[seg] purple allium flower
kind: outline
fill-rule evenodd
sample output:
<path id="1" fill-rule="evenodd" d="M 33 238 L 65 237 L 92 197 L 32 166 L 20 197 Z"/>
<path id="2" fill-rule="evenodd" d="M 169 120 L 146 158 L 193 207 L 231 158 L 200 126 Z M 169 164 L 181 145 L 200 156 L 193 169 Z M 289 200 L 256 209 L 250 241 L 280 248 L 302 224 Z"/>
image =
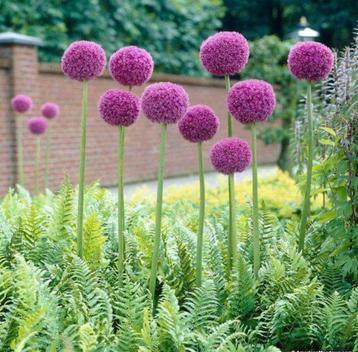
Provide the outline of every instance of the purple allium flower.
<path id="1" fill-rule="evenodd" d="M 215 169 L 219 172 L 228 175 L 237 172 L 241 172 L 245 170 L 249 165 L 251 161 L 251 152 L 249 144 L 244 140 L 234 137 L 225 138 L 216 143 L 212 148 L 210 154 L 211 161 Z"/>
<path id="2" fill-rule="evenodd" d="M 212 109 L 205 105 L 196 105 L 189 108 L 184 117 L 179 120 L 178 124 L 179 130 L 183 137 L 187 140 L 191 142 L 196 143 L 206 141 L 211 139 L 215 134 L 219 126 L 219 120 Z"/>
<path id="3" fill-rule="evenodd" d="M 72 79 L 80 81 L 91 80 L 99 76 L 103 73 L 106 63 L 106 56 L 102 47 L 94 42 L 81 40 L 73 42 L 65 51 L 61 60 L 61 68 L 65 75 Z"/>
<path id="4" fill-rule="evenodd" d="M 143 93 L 141 101 L 142 109 L 146 117 L 153 122 L 168 124 L 173 124 L 178 122 L 182 118 L 186 111 L 189 103 L 189 98 L 184 88 L 179 85 L 168 82 L 155 83 L 148 86 Z"/>
<path id="5" fill-rule="evenodd" d="M 26 95 L 17 95 L 11 99 L 11 105 L 14 111 L 20 113 L 24 113 L 28 111 L 32 108 L 33 103 L 31 97 L 30 97 Z"/>
<path id="6" fill-rule="evenodd" d="M 47 131 L 48 125 L 48 121 L 43 117 L 31 117 L 27 122 L 28 130 L 29 128 L 30 132 L 36 135 L 39 135 L 43 134 Z"/>
<path id="7" fill-rule="evenodd" d="M 227 101 L 228 109 L 235 119 L 244 124 L 247 124 L 259 121 L 265 121 L 272 113 L 276 105 L 276 100 L 273 88 L 269 83 L 259 80 L 250 79 L 250 80 L 241 81 L 232 86 L 228 94 Z"/>
<path id="8" fill-rule="evenodd" d="M 109 62 L 109 71 L 113 79 L 114 79 L 123 85 L 130 86 L 140 86 L 149 80 L 153 72 L 154 63 L 150 54 L 144 49 L 133 46 L 129 46 L 120 49 L 111 56 Z"/>
<path id="9" fill-rule="evenodd" d="M 41 115 L 48 119 L 52 119 L 58 116 L 60 112 L 59 106 L 56 104 L 51 102 L 47 102 L 41 106 Z"/>
<path id="10" fill-rule="evenodd" d="M 101 116 L 104 121 L 111 125 L 119 126 L 123 126 L 127 127 L 134 123 L 138 117 L 140 110 L 140 104 L 139 99 L 133 94 L 129 92 L 118 89 L 110 89 L 105 92 L 101 97 L 99 101 L 98 108 Z"/>
<path id="11" fill-rule="evenodd" d="M 215 75 L 230 75 L 238 73 L 242 71 L 247 63 L 249 56 L 249 52 L 250 52 L 248 43 L 244 36 L 238 32 L 218 32 L 205 40 L 202 44 L 200 50 L 200 59 L 202 64 L 207 71 Z"/>
<path id="12" fill-rule="evenodd" d="M 317 81 L 326 79 L 333 67 L 334 57 L 332 50 L 326 46 L 320 43 L 311 41 L 307 41 L 305 42 L 300 42 L 293 46 L 290 51 L 288 57 L 288 67 L 290 72 L 297 78 L 301 80 Z"/>

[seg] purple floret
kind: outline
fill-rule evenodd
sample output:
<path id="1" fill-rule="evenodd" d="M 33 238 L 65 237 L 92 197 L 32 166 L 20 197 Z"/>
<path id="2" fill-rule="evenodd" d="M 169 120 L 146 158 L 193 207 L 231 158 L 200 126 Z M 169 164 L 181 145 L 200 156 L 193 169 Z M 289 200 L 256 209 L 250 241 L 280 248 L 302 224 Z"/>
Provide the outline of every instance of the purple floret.
<path id="1" fill-rule="evenodd" d="M 218 129 L 219 125 L 219 120 L 212 109 L 205 105 L 196 105 L 189 108 L 184 117 L 179 120 L 178 124 L 179 130 L 183 137 L 187 140 L 191 142 L 196 143 L 205 141 L 209 140 L 214 136 Z"/>
<path id="2" fill-rule="evenodd" d="M 233 117 L 243 124 L 248 124 L 261 121 L 265 121 L 272 113 L 276 105 L 276 100 L 273 88 L 270 84 L 264 81 L 251 79 L 239 82 L 232 86 L 229 92 L 227 99 L 228 110 L 229 110 Z"/>
<path id="3" fill-rule="evenodd" d="M 41 106 L 41 115 L 48 119 L 52 119 L 58 116 L 60 112 L 59 106 L 56 104 L 51 102 L 47 102 Z"/>
<path id="4" fill-rule="evenodd" d="M 28 120 L 27 123 L 28 128 L 32 134 L 39 135 L 43 134 L 47 131 L 48 125 L 46 118 L 42 117 L 33 117 Z"/>
<path id="5" fill-rule="evenodd" d="M 104 71 L 106 63 L 106 56 L 102 47 L 94 42 L 81 40 L 74 42 L 65 50 L 61 60 L 61 67 L 64 74 L 70 78 L 79 81 L 92 80 L 101 75 Z"/>
<path id="6" fill-rule="evenodd" d="M 168 124 L 175 124 L 183 117 L 186 112 L 189 102 L 188 96 L 184 88 L 179 85 L 168 82 L 162 83 L 155 83 L 147 87 L 143 93 L 141 101 L 142 109 L 146 117 L 153 122 Z"/>
<path id="7" fill-rule="evenodd" d="M 131 125 L 135 122 L 138 117 L 140 110 L 140 106 L 139 99 L 133 94 L 129 92 L 118 89 L 110 89 L 105 92 L 101 97 L 99 101 L 98 108 L 101 116 L 104 121 L 111 125 L 118 126 L 124 126 L 126 127 Z"/>
<path id="8" fill-rule="evenodd" d="M 232 75 L 242 71 L 247 63 L 250 51 L 248 43 L 244 36 L 238 32 L 218 32 L 205 40 L 202 44 L 200 50 L 200 59 L 203 66 L 207 71 L 214 75 Z"/>
<path id="9" fill-rule="evenodd" d="M 297 78 L 301 80 L 317 81 L 326 79 L 331 71 L 334 63 L 334 56 L 332 50 L 326 46 L 320 43 L 311 41 L 300 42 L 291 48 L 288 57 L 288 67 L 290 72 Z"/>
<path id="10" fill-rule="evenodd" d="M 113 79 L 119 82 L 120 84 L 128 86 L 140 86 L 149 80 L 153 72 L 154 63 L 150 54 L 144 49 L 133 46 L 129 46 L 120 49 L 113 54 L 110 58 L 109 65 L 109 71 Z"/>
<path id="11" fill-rule="evenodd" d="M 236 172 L 241 172 L 245 170 L 250 164 L 251 160 L 251 152 L 249 144 L 246 141 L 233 137 L 223 139 L 218 142 L 212 147 L 210 155 L 211 161 L 214 167 L 217 171 L 226 175 L 232 174 Z"/>
<path id="12" fill-rule="evenodd" d="M 26 95 L 16 95 L 18 96 L 13 97 L 11 101 L 11 105 L 14 111 L 20 113 L 24 113 L 28 111 L 32 108 L 33 103 L 31 97 L 30 97 Z"/>

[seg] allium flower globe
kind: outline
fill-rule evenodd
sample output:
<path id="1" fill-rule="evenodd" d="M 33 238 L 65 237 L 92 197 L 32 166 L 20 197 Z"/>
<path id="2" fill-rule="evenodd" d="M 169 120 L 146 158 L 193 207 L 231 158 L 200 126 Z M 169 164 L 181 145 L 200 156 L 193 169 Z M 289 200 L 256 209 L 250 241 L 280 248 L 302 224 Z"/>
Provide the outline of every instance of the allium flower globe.
<path id="1" fill-rule="evenodd" d="M 239 82 L 232 86 L 228 94 L 227 100 L 228 108 L 233 117 L 243 124 L 247 124 L 266 120 L 272 113 L 276 105 L 276 100 L 273 88 L 270 84 L 264 81 L 251 79 Z"/>
<path id="2" fill-rule="evenodd" d="M 210 156 L 212 164 L 217 171 L 226 175 L 232 174 L 236 172 L 241 172 L 245 170 L 250 164 L 252 155 L 249 144 L 245 141 L 235 137 L 231 137 L 229 138 L 225 138 L 216 143 L 211 149 Z"/>
<path id="3" fill-rule="evenodd" d="M 144 49 L 133 46 L 129 46 L 120 49 L 111 56 L 109 62 L 109 71 L 113 79 L 126 86 L 140 86 L 149 80 L 153 72 L 154 63 L 150 54 Z"/>
<path id="4" fill-rule="evenodd" d="M 184 117 L 179 120 L 178 125 L 179 130 L 182 136 L 187 140 L 194 143 L 203 142 L 209 140 L 214 136 L 218 129 L 219 125 L 219 120 L 212 109 L 205 105 L 196 105 L 189 108 Z"/>
<path id="5" fill-rule="evenodd" d="M 118 89 L 110 89 L 103 94 L 99 100 L 98 109 L 103 120 L 111 125 L 119 126 L 123 126 L 127 127 L 134 123 L 138 117 L 140 110 L 140 106 L 139 99 L 133 94 L 129 92 Z"/>
<path id="6" fill-rule="evenodd" d="M 92 80 L 99 76 L 103 73 L 106 63 L 106 56 L 102 47 L 94 42 L 81 40 L 74 42 L 65 50 L 61 60 L 61 67 L 64 74 L 70 78 L 79 81 L 83 81 Z"/>
<path id="7" fill-rule="evenodd" d="M 146 117 L 153 122 L 168 124 L 175 124 L 181 119 L 186 112 L 189 102 L 188 96 L 184 88 L 179 85 L 168 82 L 163 82 L 161 83 L 154 83 L 146 88 L 142 96 L 141 103 L 142 109 Z"/>
<path id="8" fill-rule="evenodd" d="M 13 97 L 11 101 L 11 105 L 14 111 L 20 113 L 24 113 L 28 111 L 32 108 L 33 104 L 31 97 L 30 97 L 26 95 L 18 95 L 14 97 Z"/>
<path id="9" fill-rule="evenodd" d="M 249 44 L 243 35 L 238 32 L 218 32 L 205 40 L 202 44 L 200 50 L 200 59 L 203 66 L 207 71 L 214 75 L 232 75 L 242 71 L 247 63 L 249 56 Z"/>
<path id="10" fill-rule="evenodd" d="M 43 104 L 40 109 L 42 116 L 48 119 L 52 119 L 58 116 L 60 112 L 60 109 L 58 105 L 54 103 L 48 102 L 44 104 Z"/>
<path id="11" fill-rule="evenodd" d="M 300 42 L 291 48 L 288 57 L 288 67 L 290 72 L 297 78 L 301 80 L 316 81 L 323 80 L 327 78 L 332 69 L 334 61 L 334 56 L 332 50 L 326 46 L 320 43 L 311 41 L 304 42 Z"/>
<path id="12" fill-rule="evenodd" d="M 32 134 L 39 135 L 43 134 L 47 131 L 48 125 L 48 124 L 47 120 L 43 117 L 33 117 L 28 120 L 27 123 L 28 128 Z"/>

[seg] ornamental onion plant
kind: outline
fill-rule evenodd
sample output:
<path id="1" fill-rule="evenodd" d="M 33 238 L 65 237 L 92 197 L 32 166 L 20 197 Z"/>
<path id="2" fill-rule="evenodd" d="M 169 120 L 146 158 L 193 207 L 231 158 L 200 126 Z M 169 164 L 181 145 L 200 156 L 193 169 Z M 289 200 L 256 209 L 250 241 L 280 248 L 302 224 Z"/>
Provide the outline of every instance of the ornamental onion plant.
<path id="1" fill-rule="evenodd" d="M 252 148 L 252 183 L 253 213 L 253 247 L 254 269 L 255 276 L 257 277 L 260 266 L 260 245 L 258 203 L 258 188 L 257 165 L 257 151 L 256 153 L 257 136 L 256 123 L 266 121 L 273 111 L 276 105 L 276 100 L 273 88 L 270 84 L 264 81 L 251 79 L 236 83 L 230 90 L 227 99 L 228 109 L 234 118 L 243 124 L 250 125 L 251 129 L 252 140 L 251 144 Z"/>
<path id="2" fill-rule="evenodd" d="M 155 228 L 155 235 L 153 247 L 150 282 L 149 283 L 149 288 L 153 301 L 153 311 L 155 308 L 155 293 L 160 242 L 161 238 L 162 205 L 163 197 L 163 180 L 164 162 L 167 128 L 168 125 L 175 124 L 183 117 L 187 110 L 189 101 L 188 96 L 184 88 L 179 85 L 168 82 L 151 84 L 146 88 L 142 96 L 141 103 L 144 114 L 150 121 L 161 124 L 161 132 L 160 153 L 158 171 L 158 177 Z"/>
<path id="3" fill-rule="evenodd" d="M 245 37 L 240 32 L 219 32 L 207 38 L 202 44 L 200 50 L 200 60 L 203 67 L 211 74 L 225 77 L 226 90 L 229 91 L 230 87 L 230 75 L 238 74 L 244 69 L 248 61 L 250 52 L 248 43 Z M 229 216 L 229 229 L 228 242 L 229 262 L 228 260 L 229 272 L 231 269 L 233 250 L 231 244 L 235 241 L 232 237 L 234 236 L 236 231 L 233 227 L 234 225 L 232 215 L 234 211 L 230 207 Z M 233 174 L 228 174 L 229 207 L 233 204 L 235 183 Z M 232 119 L 230 114 L 228 111 L 227 118 L 227 125 L 228 137 L 232 137 L 233 133 L 232 124 Z"/>
<path id="4" fill-rule="evenodd" d="M 11 99 L 11 104 L 12 108 L 18 116 L 18 124 L 16 129 L 17 151 L 17 183 L 23 187 L 25 182 L 24 176 L 23 163 L 23 145 L 22 141 L 23 135 L 23 114 L 31 110 L 33 104 L 32 100 L 29 96 L 25 95 L 18 95 Z"/>
<path id="5" fill-rule="evenodd" d="M 56 104 L 51 102 L 47 102 L 41 106 L 41 112 L 42 116 L 46 118 L 49 122 L 49 123 L 59 115 L 60 111 L 59 106 Z M 51 143 L 51 128 L 50 125 L 47 133 L 46 136 L 45 166 L 44 181 L 44 189 L 46 190 L 48 186 L 49 168 L 48 164 L 49 164 L 50 153 Z"/>
<path id="6" fill-rule="evenodd" d="M 140 107 L 139 99 L 136 96 L 129 92 L 118 89 L 110 89 L 103 94 L 99 100 L 98 109 L 103 120 L 110 125 L 118 127 L 118 261 L 119 281 L 121 286 L 124 267 L 124 208 L 123 185 L 124 161 L 125 128 L 133 124 L 137 119 L 139 115 Z"/>
<path id="7" fill-rule="evenodd" d="M 82 103 L 81 126 L 80 157 L 80 173 L 79 178 L 78 201 L 77 232 L 77 248 L 79 257 L 83 258 L 83 225 L 84 203 L 85 164 L 87 131 L 87 115 L 88 93 L 88 82 L 103 74 L 106 63 L 106 56 L 102 47 L 95 42 L 85 41 L 75 41 L 65 51 L 61 60 L 61 69 L 65 75 L 74 80 L 82 82 Z"/>
<path id="8" fill-rule="evenodd" d="M 202 264 L 203 242 L 204 221 L 205 215 L 205 191 L 204 168 L 203 155 L 202 146 L 203 142 L 207 141 L 213 138 L 219 127 L 219 120 L 212 109 L 210 107 L 203 105 L 196 105 L 189 108 L 187 112 L 181 120 L 180 118 L 178 125 L 181 135 L 190 142 L 197 144 L 198 152 L 199 175 L 200 187 L 200 202 L 199 221 L 197 238 L 196 261 L 196 283 L 199 288 L 202 282 Z"/>
<path id="9" fill-rule="evenodd" d="M 118 131 L 118 239 L 119 243 L 118 248 L 119 252 L 118 257 L 118 267 L 120 284 L 122 284 L 122 279 L 124 267 L 125 253 L 125 238 L 124 234 L 125 228 L 124 191 L 123 185 L 125 132 L 125 128 L 135 122 L 139 113 L 139 100 L 132 94 L 117 90 L 110 90 L 101 99 L 99 107 L 103 119 L 110 124 L 119 126 Z M 150 79 L 153 72 L 154 64 L 152 57 L 146 50 L 133 46 L 128 46 L 118 50 L 110 57 L 109 64 L 109 70 L 111 77 L 119 83 L 131 90 L 133 86 L 139 86 L 144 84 Z"/>
<path id="10" fill-rule="evenodd" d="M 34 187 L 34 193 L 37 195 L 39 192 L 39 174 L 41 155 L 41 136 L 46 132 L 48 128 L 48 124 L 47 120 L 43 117 L 33 117 L 28 120 L 27 125 L 29 130 L 32 134 L 36 136 L 36 149 L 35 164 Z"/>
<path id="11" fill-rule="evenodd" d="M 226 175 L 232 175 L 231 179 L 233 179 L 236 172 L 243 172 L 250 164 L 252 155 L 249 144 L 244 140 L 233 137 L 229 137 L 221 140 L 212 147 L 210 154 L 212 164 L 217 171 Z M 235 192 L 232 193 L 229 199 L 231 216 L 232 221 L 231 228 L 232 232 L 230 247 L 232 249 L 232 253 L 230 253 L 232 263 L 232 267 L 236 267 L 238 257 L 237 252 L 238 246 L 236 234 L 236 221 L 235 198 Z"/>
<path id="12" fill-rule="evenodd" d="M 306 228 L 310 210 L 310 200 L 312 177 L 313 160 L 314 152 L 314 136 L 313 115 L 312 92 L 312 82 L 323 80 L 327 78 L 332 69 L 334 60 L 334 55 L 330 48 L 318 42 L 307 41 L 298 43 L 291 48 L 288 57 L 288 67 L 290 72 L 298 79 L 307 81 L 307 95 L 306 99 L 307 111 L 307 143 L 308 147 L 306 179 L 304 199 L 302 208 L 301 219 L 299 229 L 299 239 L 298 246 L 299 250 L 303 252 L 304 248 Z"/>

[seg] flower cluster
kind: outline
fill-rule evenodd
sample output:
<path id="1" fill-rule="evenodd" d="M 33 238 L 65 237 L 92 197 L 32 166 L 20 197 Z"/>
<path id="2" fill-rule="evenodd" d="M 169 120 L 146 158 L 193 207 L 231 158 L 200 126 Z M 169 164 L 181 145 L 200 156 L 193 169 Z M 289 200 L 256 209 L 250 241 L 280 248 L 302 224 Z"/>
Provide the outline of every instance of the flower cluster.
<path id="1" fill-rule="evenodd" d="M 27 122 L 28 129 L 29 129 L 32 134 L 36 135 L 40 135 L 44 134 L 47 130 L 48 126 L 48 124 L 47 120 L 43 117 L 31 117 Z"/>
<path id="2" fill-rule="evenodd" d="M 202 64 L 207 71 L 215 75 L 232 75 L 241 72 L 244 68 L 248 60 L 249 54 L 249 46 L 247 41 L 243 35 L 237 32 L 219 32 L 206 39 L 202 44 L 200 50 L 200 59 Z"/>
<path id="3" fill-rule="evenodd" d="M 14 111 L 20 113 L 24 113 L 28 111 L 32 108 L 33 103 L 31 97 L 30 97 L 26 95 L 18 95 L 11 99 L 11 105 Z"/>
<path id="4" fill-rule="evenodd" d="M 106 63 L 106 56 L 102 47 L 94 42 L 81 40 L 74 42 L 66 49 L 61 60 L 61 68 L 65 75 L 72 79 L 80 81 L 92 80 L 99 76 L 103 73 Z"/>
<path id="5" fill-rule="evenodd" d="M 250 164 L 251 160 L 251 152 L 249 144 L 244 140 L 234 137 L 229 138 L 225 138 L 215 144 L 211 150 L 210 157 L 213 165 L 215 169 L 219 172 L 227 175 L 232 174 L 236 172 L 241 172 L 245 170 Z"/>
<path id="6" fill-rule="evenodd" d="M 175 124 L 182 118 L 186 111 L 189 103 L 189 98 L 184 88 L 179 85 L 168 82 L 162 82 L 160 83 L 155 83 L 147 87 L 143 93 L 141 103 L 143 112 L 147 118 L 153 122 L 168 124 Z"/>
<path id="7" fill-rule="evenodd" d="M 133 46 L 129 46 L 120 49 L 111 56 L 109 62 L 109 71 L 113 79 L 119 82 L 120 84 L 128 86 L 139 86 L 147 82 L 151 77 L 154 65 L 151 55 L 144 49 Z"/>
<path id="8" fill-rule="evenodd" d="M 98 105 L 98 109 L 102 118 L 106 122 L 111 125 L 118 126 L 123 126 L 127 127 L 134 123 L 138 117 L 140 109 L 139 99 L 133 94 L 129 92 L 118 89 L 110 89 L 104 93 L 101 97 Z"/>
<path id="9" fill-rule="evenodd" d="M 52 119 L 58 116 L 60 112 L 60 109 L 58 105 L 54 103 L 50 102 L 46 102 L 48 103 L 43 104 L 40 109 L 42 116 L 48 119 Z"/>
<path id="10" fill-rule="evenodd" d="M 183 137 L 187 140 L 194 143 L 203 142 L 211 139 L 215 134 L 219 126 L 219 120 L 212 109 L 205 105 L 197 105 L 190 107 L 182 119 L 180 119 L 178 124 L 179 130 Z"/>
<path id="11" fill-rule="evenodd" d="M 265 81 L 252 79 L 236 83 L 230 90 L 227 99 L 228 109 L 234 118 L 243 124 L 247 124 L 266 120 L 272 113 L 276 105 L 276 100 L 274 91 L 271 85 Z"/>
<path id="12" fill-rule="evenodd" d="M 332 50 L 326 46 L 320 43 L 311 41 L 299 42 L 293 47 L 291 49 L 288 56 L 288 66 L 291 73 L 297 78 L 301 80 L 317 81 L 326 79 L 333 67 L 334 57 Z"/>

